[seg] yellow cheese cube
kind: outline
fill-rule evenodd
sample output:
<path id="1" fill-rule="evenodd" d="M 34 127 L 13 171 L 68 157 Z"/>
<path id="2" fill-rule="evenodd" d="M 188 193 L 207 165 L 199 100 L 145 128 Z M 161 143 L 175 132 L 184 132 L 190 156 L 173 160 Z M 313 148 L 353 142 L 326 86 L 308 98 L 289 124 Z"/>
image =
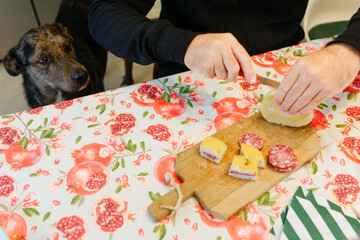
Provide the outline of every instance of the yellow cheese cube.
<path id="1" fill-rule="evenodd" d="M 240 153 L 245 156 L 245 158 L 249 159 L 250 161 L 253 160 L 257 160 L 258 164 L 258 167 L 263 168 L 265 168 L 265 160 L 262 154 L 258 149 L 247 144 L 242 143 Z"/>
<path id="2" fill-rule="evenodd" d="M 200 155 L 218 164 L 223 157 L 227 149 L 227 148 L 226 144 L 222 141 L 214 137 L 209 136 L 204 139 L 200 145 Z"/>
<path id="3" fill-rule="evenodd" d="M 258 161 L 255 159 L 250 160 L 248 159 L 243 155 L 234 155 L 232 163 L 230 167 L 229 174 L 231 176 L 248 180 L 252 180 L 255 181 L 257 180 L 258 170 Z"/>

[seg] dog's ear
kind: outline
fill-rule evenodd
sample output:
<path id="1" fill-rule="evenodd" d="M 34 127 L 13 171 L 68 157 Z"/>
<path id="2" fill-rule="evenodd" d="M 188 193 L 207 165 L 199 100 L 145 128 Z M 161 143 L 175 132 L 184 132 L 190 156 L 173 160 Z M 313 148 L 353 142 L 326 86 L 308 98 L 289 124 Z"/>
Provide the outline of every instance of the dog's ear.
<path id="1" fill-rule="evenodd" d="M 70 40 L 72 41 L 73 39 L 71 35 L 70 35 L 68 31 L 68 27 L 63 25 L 64 24 L 59 23 L 55 23 L 54 26 L 57 28 L 55 29 L 62 33 L 64 37 L 66 37 Z"/>
<path id="2" fill-rule="evenodd" d="M 64 24 L 59 23 L 55 23 L 54 25 L 58 31 L 59 31 L 63 33 L 67 33 L 68 31 L 67 26 L 62 25 Z"/>
<path id="3" fill-rule="evenodd" d="M 16 52 L 17 48 L 16 46 L 12 48 L 11 48 L 8 53 L 4 58 L 3 60 L 4 62 L 4 66 L 6 70 L 8 73 L 9 74 L 13 76 L 16 76 L 25 72 L 25 68 L 23 65 Z"/>
<path id="4" fill-rule="evenodd" d="M 68 29 L 67 26 L 63 26 L 63 31 L 64 33 L 68 33 Z"/>

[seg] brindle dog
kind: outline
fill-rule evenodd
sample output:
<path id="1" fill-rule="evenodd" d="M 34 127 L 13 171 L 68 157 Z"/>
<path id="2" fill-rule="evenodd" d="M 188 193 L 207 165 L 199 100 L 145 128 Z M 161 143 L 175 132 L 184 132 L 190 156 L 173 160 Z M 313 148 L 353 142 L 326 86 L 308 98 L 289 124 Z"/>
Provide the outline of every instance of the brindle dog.
<path id="1" fill-rule="evenodd" d="M 92 39 L 88 30 L 88 11 L 92 0 L 63 0 L 61 4 L 54 24 L 48 24 L 37 28 L 33 28 L 23 35 L 16 46 L 9 50 L 8 54 L 3 58 L 5 68 L 10 75 L 15 76 L 21 74 L 23 77 L 23 85 L 29 106 L 33 108 L 83 96 L 98 92 L 104 91 L 103 77 L 106 69 L 107 55 L 107 51 L 99 45 Z M 124 83 L 129 85 L 133 83 L 132 76 L 127 73 Z"/>

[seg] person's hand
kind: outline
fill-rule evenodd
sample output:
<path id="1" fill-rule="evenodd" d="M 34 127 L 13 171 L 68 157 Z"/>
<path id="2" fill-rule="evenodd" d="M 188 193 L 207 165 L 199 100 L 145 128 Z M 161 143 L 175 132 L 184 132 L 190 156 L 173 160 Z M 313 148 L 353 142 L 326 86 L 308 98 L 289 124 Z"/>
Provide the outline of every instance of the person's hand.
<path id="1" fill-rule="evenodd" d="M 191 70 L 197 73 L 200 73 L 209 78 L 215 78 L 215 77 L 223 79 L 227 81 L 234 81 L 239 74 L 240 68 L 244 73 L 245 77 L 250 83 L 254 83 L 256 80 L 256 75 L 254 70 L 248 53 L 232 34 L 228 33 L 217 33 L 213 34 L 201 34 L 196 36 L 190 44 L 185 54 L 184 61 L 186 66 Z"/>
<path id="2" fill-rule="evenodd" d="M 360 54 L 357 50 L 350 46 L 345 44 L 334 44 L 312 53 L 300 59 L 295 63 L 279 86 L 275 96 L 275 103 L 280 106 L 281 111 L 299 115 L 303 115 L 309 112 L 325 100 L 340 92 L 354 80 L 360 69 Z"/>

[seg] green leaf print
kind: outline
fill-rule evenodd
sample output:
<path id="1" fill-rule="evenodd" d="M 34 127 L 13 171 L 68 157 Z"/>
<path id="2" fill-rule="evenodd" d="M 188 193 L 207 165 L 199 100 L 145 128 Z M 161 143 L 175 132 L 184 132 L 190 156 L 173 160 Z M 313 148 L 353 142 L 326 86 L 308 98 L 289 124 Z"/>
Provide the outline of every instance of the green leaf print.
<path id="1" fill-rule="evenodd" d="M 312 162 L 311 165 L 311 171 L 313 175 L 315 175 L 318 169 L 317 164 L 314 162 Z"/>
<path id="2" fill-rule="evenodd" d="M 31 217 L 35 215 L 38 216 L 41 214 L 34 208 L 23 208 L 23 212 L 28 216 Z"/>
<path id="3" fill-rule="evenodd" d="M 120 165 L 119 161 L 116 161 L 114 164 L 113 169 L 112 167 L 112 172 L 114 172 Z"/>
<path id="4" fill-rule="evenodd" d="M 122 189 L 122 186 L 120 185 L 118 185 L 115 190 L 115 193 L 119 193 Z"/>
<path id="5" fill-rule="evenodd" d="M 280 55 L 279 57 L 279 61 L 285 64 L 287 64 L 287 61 L 285 57 Z"/>
<path id="6" fill-rule="evenodd" d="M 22 146 L 22 149 L 25 150 L 29 142 L 27 137 L 25 135 L 19 142 L 19 146 Z"/>
<path id="7" fill-rule="evenodd" d="M 241 210 L 237 215 L 237 216 L 242 217 L 243 221 L 246 222 L 247 222 L 247 210 L 245 209 Z"/>
<path id="8" fill-rule="evenodd" d="M 48 212 L 44 215 L 43 220 L 44 223 L 50 216 L 51 214 L 51 212 Z"/>
<path id="9" fill-rule="evenodd" d="M 76 142 L 76 144 L 80 142 L 82 138 L 82 136 L 78 136 L 76 139 L 75 144 Z"/>
<path id="10" fill-rule="evenodd" d="M 171 98 L 169 94 L 165 92 L 164 92 L 162 96 L 162 100 L 167 101 L 165 102 L 169 103 Z"/>
<path id="11" fill-rule="evenodd" d="M 80 199 L 81 201 L 82 196 L 78 195 L 76 195 L 71 201 L 71 205 L 77 205 L 75 204 L 79 203 Z"/>

